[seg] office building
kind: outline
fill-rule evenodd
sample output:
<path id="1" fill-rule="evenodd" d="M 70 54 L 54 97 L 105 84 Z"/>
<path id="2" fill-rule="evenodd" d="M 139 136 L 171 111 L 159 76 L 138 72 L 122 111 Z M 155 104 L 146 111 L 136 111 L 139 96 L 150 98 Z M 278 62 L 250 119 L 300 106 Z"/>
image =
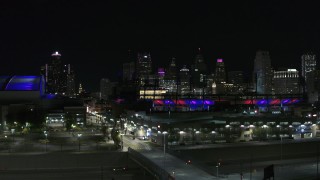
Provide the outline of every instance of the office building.
<path id="1" fill-rule="evenodd" d="M 302 82 L 304 90 L 304 91 L 308 91 L 306 83 L 307 83 L 307 74 L 315 70 L 316 68 L 317 62 L 316 55 L 312 53 L 306 53 L 301 56 L 301 70 Z"/>
<path id="2" fill-rule="evenodd" d="M 108 79 L 106 78 L 104 78 L 100 80 L 100 89 L 101 99 L 108 100 L 110 100 L 111 97 L 114 93 L 114 88 L 116 87 L 116 83 L 114 82 L 112 82 Z"/>
<path id="3" fill-rule="evenodd" d="M 165 75 L 163 79 L 164 83 L 163 87 L 166 89 L 169 94 L 176 94 L 177 92 L 177 85 L 178 79 L 177 74 L 176 59 L 174 58 L 172 58 L 168 68 L 167 69 Z"/>
<path id="4" fill-rule="evenodd" d="M 221 59 L 217 59 L 216 63 L 215 72 L 215 81 L 217 84 L 226 83 L 226 74 L 225 67 L 223 59 L 219 58 Z"/>
<path id="5" fill-rule="evenodd" d="M 206 81 L 205 77 L 207 74 L 207 67 L 204 61 L 203 55 L 201 54 L 200 47 L 198 53 L 195 58 L 194 64 L 191 69 L 192 70 L 190 76 L 191 74 L 191 78 L 192 88 L 196 89 L 197 88 L 203 88 L 205 85 Z"/>
<path id="6" fill-rule="evenodd" d="M 242 85 L 244 82 L 244 75 L 242 71 L 229 71 L 228 74 L 228 79 L 227 77 L 228 81 L 227 82 L 231 84 L 238 85 Z"/>
<path id="7" fill-rule="evenodd" d="M 123 66 L 123 81 L 126 82 L 134 80 L 135 67 L 135 63 L 134 62 L 130 62 L 128 63 L 124 63 Z"/>
<path id="8" fill-rule="evenodd" d="M 178 88 L 179 94 L 184 95 L 188 94 L 189 92 L 190 94 L 190 71 L 185 64 L 180 70 L 179 75 L 180 84 L 178 85 L 179 89 Z"/>
<path id="9" fill-rule="evenodd" d="M 274 71 L 274 75 L 273 79 L 274 85 L 274 93 L 277 94 L 296 94 L 300 93 L 299 73 L 300 72 L 295 69 L 289 69 L 285 70 L 279 71 Z"/>
<path id="10" fill-rule="evenodd" d="M 150 53 L 138 53 L 136 67 L 136 73 L 137 83 L 139 86 L 143 86 L 147 84 L 148 84 L 149 76 L 152 72 L 152 63 Z"/>
<path id="11" fill-rule="evenodd" d="M 256 56 L 254 62 L 253 80 L 254 88 L 257 94 L 271 94 L 272 92 L 272 80 L 273 74 L 271 65 L 271 61 L 270 56 L 268 51 L 264 51 L 260 50 L 256 52 Z"/>

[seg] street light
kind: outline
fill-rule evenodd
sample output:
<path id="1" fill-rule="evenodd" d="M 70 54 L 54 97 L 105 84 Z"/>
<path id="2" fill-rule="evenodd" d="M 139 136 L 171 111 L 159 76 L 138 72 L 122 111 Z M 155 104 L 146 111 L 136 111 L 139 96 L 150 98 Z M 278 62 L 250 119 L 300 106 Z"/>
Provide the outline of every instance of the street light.
<path id="1" fill-rule="evenodd" d="M 166 152 L 166 142 L 165 137 L 167 133 L 165 130 L 162 134 L 163 134 L 164 138 L 163 145 L 164 143 L 164 156 Z"/>
<path id="2" fill-rule="evenodd" d="M 81 147 L 80 142 L 80 138 L 82 135 L 83 134 L 79 133 L 77 134 L 78 138 L 78 142 L 79 150 L 80 153 L 80 145 Z"/>
<path id="3" fill-rule="evenodd" d="M 121 149 L 123 149 L 123 135 L 125 134 L 122 133 L 120 134 L 121 138 Z"/>
<path id="4" fill-rule="evenodd" d="M 217 175 L 217 179 L 219 176 L 219 170 L 220 162 L 217 162 L 216 169 L 217 167 L 217 174 L 216 172 Z"/>
<path id="5" fill-rule="evenodd" d="M 167 133 L 165 130 L 163 133 L 162 131 L 162 133 L 164 137 L 164 142 L 163 140 L 164 148 L 164 161 L 163 162 L 165 168 L 165 161 L 166 155 L 165 157 L 166 151 L 166 142 L 165 137 Z"/>
<path id="6" fill-rule="evenodd" d="M 15 129 L 11 129 L 11 132 L 13 141 L 14 143 L 14 139 Z"/>
<path id="7" fill-rule="evenodd" d="M 283 140 L 281 139 L 283 139 L 282 135 L 280 135 L 281 141 L 281 163 L 282 165 L 283 153 Z"/>
<path id="8" fill-rule="evenodd" d="M 47 153 L 47 140 L 48 142 L 47 137 L 48 136 L 47 131 L 44 131 L 44 134 L 46 138 L 45 141 L 45 150 Z"/>
<path id="9" fill-rule="evenodd" d="M 9 153 L 10 151 L 10 144 L 9 144 L 7 139 L 7 135 L 5 135 L 5 141 L 7 145 L 8 149 Z"/>
<path id="10" fill-rule="evenodd" d="M 150 122 L 151 120 L 151 112 L 152 114 L 151 109 L 150 107 L 150 116 L 149 114 L 150 118 Z"/>

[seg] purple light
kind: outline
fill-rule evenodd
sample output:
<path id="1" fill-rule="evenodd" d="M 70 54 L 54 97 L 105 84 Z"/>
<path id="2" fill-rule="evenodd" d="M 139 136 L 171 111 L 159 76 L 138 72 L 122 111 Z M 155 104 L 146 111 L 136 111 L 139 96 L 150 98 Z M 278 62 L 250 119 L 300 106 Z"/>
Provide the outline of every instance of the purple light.
<path id="1" fill-rule="evenodd" d="M 53 94 L 44 94 L 46 95 L 42 96 L 43 98 L 48 99 L 53 99 L 57 96 Z"/>
<path id="2" fill-rule="evenodd" d="M 290 101 L 290 99 L 285 99 L 281 102 L 284 104 L 288 104 Z"/>
<path id="3" fill-rule="evenodd" d="M 164 100 L 164 104 L 168 105 L 172 104 L 173 106 L 174 102 L 171 100 Z"/>
<path id="4" fill-rule="evenodd" d="M 5 88 L 5 90 L 14 91 L 36 91 L 41 90 L 40 84 L 41 78 L 38 76 L 13 76 L 7 84 Z"/>
<path id="5" fill-rule="evenodd" d="M 211 105 L 215 104 L 214 103 L 214 102 L 210 100 L 206 100 L 205 99 L 204 104 Z"/>
<path id="6" fill-rule="evenodd" d="M 267 100 L 263 99 L 257 102 L 258 105 L 263 105 L 267 104 Z"/>
<path id="7" fill-rule="evenodd" d="M 165 75 L 165 72 L 163 68 L 158 68 L 158 75 L 162 77 Z"/>
<path id="8" fill-rule="evenodd" d="M 222 63 L 223 61 L 223 59 L 217 59 L 218 64 L 219 63 Z"/>

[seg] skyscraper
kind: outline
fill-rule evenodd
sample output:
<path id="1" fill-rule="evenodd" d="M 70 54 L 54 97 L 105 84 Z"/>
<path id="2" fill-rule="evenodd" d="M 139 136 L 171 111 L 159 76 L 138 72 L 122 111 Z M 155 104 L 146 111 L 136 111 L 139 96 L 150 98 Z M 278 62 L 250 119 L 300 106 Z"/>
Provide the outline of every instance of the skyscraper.
<path id="1" fill-rule="evenodd" d="M 204 61 L 203 55 L 201 54 L 200 47 L 197 55 L 196 55 L 194 64 L 191 69 L 192 70 L 191 74 L 192 80 L 192 84 L 193 88 L 202 88 L 205 84 L 205 77 L 207 74 L 207 67 Z"/>
<path id="2" fill-rule="evenodd" d="M 226 76 L 225 67 L 223 59 L 217 59 L 216 63 L 215 74 L 215 81 L 217 84 L 226 83 Z"/>
<path id="3" fill-rule="evenodd" d="M 288 70 L 276 71 L 274 73 L 274 90 L 275 94 L 296 94 L 300 93 L 299 72 L 295 69 L 286 69 Z"/>
<path id="4" fill-rule="evenodd" d="M 124 63 L 123 66 L 123 80 L 124 82 L 131 81 L 134 79 L 135 68 L 135 64 L 134 62 L 130 62 L 128 63 Z"/>
<path id="5" fill-rule="evenodd" d="M 173 58 L 171 60 L 170 64 L 166 71 L 166 78 L 175 80 L 177 75 L 176 60 L 173 56 Z"/>
<path id="6" fill-rule="evenodd" d="M 304 79 L 306 79 L 306 75 L 307 73 L 312 71 L 316 69 L 316 55 L 312 53 L 306 53 L 308 54 L 304 54 L 301 56 L 302 64 L 302 75 Z"/>
<path id="7" fill-rule="evenodd" d="M 190 74 L 189 70 L 185 64 L 182 69 L 181 67 L 179 74 L 180 84 L 179 92 L 182 96 L 183 95 L 190 93 Z"/>
<path id="8" fill-rule="evenodd" d="M 104 78 L 100 80 L 100 89 L 101 99 L 108 100 L 109 100 L 111 95 L 113 95 L 113 89 L 116 85 L 116 83 L 115 82 L 111 82 L 109 79 L 105 78 Z"/>
<path id="9" fill-rule="evenodd" d="M 320 87 L 320 70 L 315 69 L 317 70 L 312 70 L 312 71 L 307 73 L 306 75 L 307 75 L 306 81 L 307 97 L 309 103 L 316 103 L 314 102 L 319 101 Z"/>
<path id="10" fill-rule="evenodd" d="M 303 82 L 302 81 L 303 87 L 307 92 L 308 90 L 306 88 L 307 76 L 308 76 L 307 74 L 315 70 L 316 68 L 317 61 L 316 59 L 316 55 L 312 53 L 306 53 L 301 56 L 301 74 Z"/>
<path id="11" fill-rule="evenodd" d="M 46 93 L 60 94 L 61 95 L 74 96 L 75 92 L 75 78 L 74 71 L 70 64 L 64 65 L 62 63 L 61 58 L 61 54 L 57 51 L 51 55 L 51 63 L 45 64 L 45 65 L 41 67 L 40 73 L 45 77 L 46 85 Z"/>
<path id="12" fill-rule="evenodd" d="M 57 51 L 51 55 L 51 63 L 47 64 L 44 65 L 46 66 L 41 67 L 41 71 L 42 75 L 44 75 L 46 82 L 46 87 L 47 93 L 55 93 L 59 94 L 62 93 L 62 90 L 66 83 L 62 82 L 63 72 L 63 67 L 61 61 L 61 54 Z"/>
<path id="13" fill-rule="evenodd" d="M 256 52 L 256 56 L 254 62 L 253 80 L 254 88 L 258 94 L 271 94 L 272 92 L 272 79 L 273 75 L 272 71 L 271 62 L 270 56 L 268 51 L 264 51 L 260 50 Z"/>
<path id="14" fill-rule="evenodd" d="M 146 84 L 149 79 L 149 75 L 151 75 L 152 71 L 152 63 L 150 53 L 146 53 L 146 52 L 144 53 L 138 53 L 137 61 L 136 66 L 136 76 L 138 85 L 142 86 Z"/>
<path id="15" fill-rule="evenodd" d="M 66 95 L 70 97 L 75 97 L 76 95 L 75 80 L 75 76 L 73 68 L 70 64 L 64 66 L 67 68 L 65 71 L 67 79 L 66 90 Z"/>
<path id="16" fill-rule="evenodd" d="M 174 94 L 172 93 L 177 93 L 177 83 L 178 77 L 177 79 L 177 74 L 176 59 L 174 58 L 172 58 L 168 68 L 167 68 L 164 79 L 164 88 L 168 90 L 168 93 Z"/>
<path id="17" fill-rule="evenodd" d="M 242 85 L 244 81 L 244 75 L 242 71 L 229 71 L 228 74 L 228 83 L 229 83 L 237 85 Z"/>

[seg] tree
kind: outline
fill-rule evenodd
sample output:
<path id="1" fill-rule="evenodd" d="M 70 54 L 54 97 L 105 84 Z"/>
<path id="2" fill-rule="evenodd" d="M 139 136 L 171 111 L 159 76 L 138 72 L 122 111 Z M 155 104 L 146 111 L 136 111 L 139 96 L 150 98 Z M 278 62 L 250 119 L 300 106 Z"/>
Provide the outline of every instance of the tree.
<path id="1" fill-rule="evenodd" d="M 116 147 L 118 148 L 122 147 L 120 145 L 121 141 L 120 138 L 120 134 L 119 130 L 118 130 L 114 128 L 113 128 L 111 132 L 111 137 L 113 140 Z"/>
<path id="2" fill-rule="evenodd" d="M 76 122 L 74 116 L 70 113 L 67 112 L 65 115 L 65 122 L 66 128 L 69 132 L 70 129 L 71 131 L 72 125 L 73 124 Z"/>

